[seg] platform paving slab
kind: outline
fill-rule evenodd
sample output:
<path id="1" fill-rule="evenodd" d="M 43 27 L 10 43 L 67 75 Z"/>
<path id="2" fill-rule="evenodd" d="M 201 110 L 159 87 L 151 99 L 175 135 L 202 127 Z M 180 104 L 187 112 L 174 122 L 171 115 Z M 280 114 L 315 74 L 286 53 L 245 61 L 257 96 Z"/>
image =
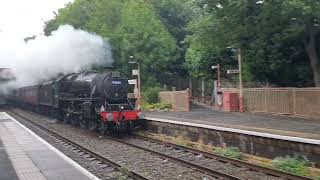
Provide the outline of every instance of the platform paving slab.
<path id="1" fill-rule="evenodd" d="M 29 131 L 22 125 L 17 122 L 5 113 L 0 112 L 0 161 L 0 179 L 6 180 L 5 178 L 12 180 L 18 179 L 23 180 L 80 180 L 99 179 L 79 166 L 75 166 L 76 163 L 57 152 L 57 150 L 48 144 L 42 139 Z"/>
<path id="2" fill-rule="evenodd" d="M 316 119 L 309 119 L 294 117 L 279 116 L 275 115 L 255 114 L 246 113 L 228 112 L 223 112 L 214 110 L 204 109 L 199 109 L 189 112 L 145 112 L 147 118 L 157 118 L 170 120 L 180 122 L 187 122 L 192 123 L 230 128 L 252 131 L 266 133 L 288 136 L 320 140 L 320 120 Z"/>
<path id="3" fill-rule="evenodd" d="M 18 178 L 17 174 L 16 174 L 11 162 L 8 158 L 8 154 L 7 154 L 3 144 L 0 138 L 0 179 L 3 180 L 18 180 Z"/>

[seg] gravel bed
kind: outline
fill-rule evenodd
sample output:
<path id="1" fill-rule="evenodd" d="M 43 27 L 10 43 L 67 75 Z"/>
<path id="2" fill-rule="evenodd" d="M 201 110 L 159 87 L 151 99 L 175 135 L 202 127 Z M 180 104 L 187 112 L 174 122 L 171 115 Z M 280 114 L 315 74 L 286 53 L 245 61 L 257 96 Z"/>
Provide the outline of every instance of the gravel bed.
<path id="1" fill-rule="evenodd" d="M 247 168 L 237 166 L 229 163 L 225 163 L 214 159 L 199 155 L 200 154 L 195 154 L 171 147 L 165 146 L 165 145 L 154 142 L 148 141 L 142 139 L 136 138 L 127 138 L 126 141 L 133 144 L 155 151 L 163 153 L 174 157 L 178 157 L 179 158 L 195 164 L 202 165 L 210 169 L 216 170 L 229 174 L 231 174 L 242 179 L 263 180 L 279 180 L 283 178 L 281 178 L 269 175 L 264 173 L 251 170 Z"/>
<path id="2" fill-rule="evenodd" d="M 15 112 L 55 132 L 60 134 L 61 136 L 66 137 L 70 140 L 77 143 L 82 146 L 110 160 L 119 164 L 129 170 L 137 173 L 149 179 L 159 179 L 163 180 L 166 179 L 170 180 L 179 179 L 186 179 L 184 180 L 193 179 L 203 179 L 207 180 L 216 179 L 216 178 L 202 173 L 194 169 L 189 168 L 182 165 L 178 163 L 165 159 L 163 159 L 157 156 L 139 149 L 117 142 L 100 137 L 91 133 L 86 130 L 68 125 L 58 123 L 47 117 L 39 115 L 34 113 L 23 111 L 18 109 L 14 109 L 14 113 Z"/>
<path id="3" fill-rule="evenodd" d="M 24 125 L 34 132 L 43 139 L 63 153 L 81 166 L 86 169 L 100 179 L 104 180 L 113 179 L 128 179 L 127 175 L 126 174 L 121 172 L 107 164 L 104 163 L 94 158 L 80 150 L 51 135 L 25 121 L 21 118 L 20 117 L 13 114 L 9 114 L 11 115 L 17 120 Z"/>

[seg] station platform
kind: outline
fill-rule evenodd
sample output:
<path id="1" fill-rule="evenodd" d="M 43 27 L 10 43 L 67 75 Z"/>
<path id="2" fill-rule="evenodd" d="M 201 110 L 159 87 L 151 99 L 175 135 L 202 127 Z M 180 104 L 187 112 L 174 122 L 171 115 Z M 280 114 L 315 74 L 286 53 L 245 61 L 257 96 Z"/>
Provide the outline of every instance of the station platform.
<path id="1" fill-rule="evenodd" d="M 219 128 L 219 130 L 223 130 L 242 133 L 243 132 L 248 132 L 253 134 L 261 134 L 261 136 L 268 135 L 275 135 L 275 137 L 285 136 L 286 137 L 293 137 L 302 138 L 299 141 L 306 139 L 314 140 L 318 143 L 320 139 L 320 119 L 307 119 L 295 117 L 283 116 L 260 114 L 243 113 L 233 112 L 224 112 L 210 109 L 206 108 L 198 108 L 190 112 L 145 112 L 147 120 L 164 121 L 170 121 L 170 123 L 188 123 L 188 125 L 203 127 L 214 128 Z"/>
<path id="2" fill-rule="evenodd" d="M 82 180 L 99 179 L 59 151 L 21 124 L 4 112 L 0 112 L 0 179 L 3 180 L 72 180 L 70 179 Z"/>

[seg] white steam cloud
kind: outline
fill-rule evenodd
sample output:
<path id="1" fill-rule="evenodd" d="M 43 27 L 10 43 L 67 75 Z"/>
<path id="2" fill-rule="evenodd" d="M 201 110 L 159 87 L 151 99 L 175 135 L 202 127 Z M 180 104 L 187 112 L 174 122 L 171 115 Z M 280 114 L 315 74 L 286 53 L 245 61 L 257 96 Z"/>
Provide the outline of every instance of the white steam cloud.
<path id="1" fill-rule="evenodd" d="M 14 42 L 0 33 L 0 68 L 10 68 L 16 78 L 16 82 L 11 82 L 10 85 L 16 87 L 29 85 L 38 83 L 45 80 L 55 77 L 60 73 L 67 74 L 81 71 L 89 68 L 93 65 L 112 65 L 113 61 L 111 50 L 111 47 L 108 41 L 99 36 L 81 30 L 77 30 L 68 24 L 63 26 L 60 26 L 58 30 L 53 32 L 51 36 L 38 36 L 35 40 L 31 40 L 26 43 L 24 41 Z"/>

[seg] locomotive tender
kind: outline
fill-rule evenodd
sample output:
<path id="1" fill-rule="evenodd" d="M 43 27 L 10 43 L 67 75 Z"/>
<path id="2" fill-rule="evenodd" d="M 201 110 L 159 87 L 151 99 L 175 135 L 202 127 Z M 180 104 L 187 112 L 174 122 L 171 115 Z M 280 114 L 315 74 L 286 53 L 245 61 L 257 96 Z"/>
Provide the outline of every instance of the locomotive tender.
<path id="1" fill-rule="evenodd" d="M 49 115 L 61 120 L 65 123 L 70 123 L 74 125 L 79 125 L 83 128 L 87 128 L 92 131 L 98 130 L 103 134 L 107 132 L 127 132 L 138 126 L 140 124 L 144 117 L 140 110 L 135 110 L 134 106 L 136 99 L 129 99 L 127 95 L 128 93 L 128 79 L 121 77 L 120 72 L 114 72 L 98 73 L 94 71 L 89 71 L 84 73 L 77 73 L 66 75 L 44 83 L 36 85 L 20 88 L 13 91 L 11 96 L 10 101 L 16 104 L 21 105 L 35 111 Z"/>

